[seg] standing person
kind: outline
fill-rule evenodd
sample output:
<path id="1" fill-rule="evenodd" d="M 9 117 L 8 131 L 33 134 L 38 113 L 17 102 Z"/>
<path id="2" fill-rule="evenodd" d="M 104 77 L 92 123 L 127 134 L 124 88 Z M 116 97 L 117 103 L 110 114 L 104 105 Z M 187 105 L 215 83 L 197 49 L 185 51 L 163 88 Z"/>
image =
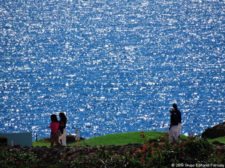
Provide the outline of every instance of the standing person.
<path id="1" fill-rule="evenodd" d="M 61 135 L 59 137 L 59 142 L 61 145 L 66 146 L 66 129 L 67 119 L 64 113 L 62 112 L 60 112 L 59 115 L 60 119 L 59 124 L 59 128 Z"/>
<path id="2" fill-rule="evenodd" d="M 59 135 L 59 123 L 56 115 L 54 114 L 52 114 L 50 118 L 51 118 L 51 122 L 49 128 L 50 126 L 51 132 L 50 138 L 51 146 L 52 148 L 54 144 L 59 145 L 58 139 Z"/>
<path id="3" fill-rule="evenodd" d="M 175 103 L 171 106 L 173 106 L 173 110 L 177 113 L 178 119 L 178 125 L 177 129 L 178 137 L 180 136 L 181 132 L 181 119 L 182 121 L 181 117 L 181 113 L 179 109 L 178 108 L 176 103 Z"/>
<path id="4" fill-rule="evenodd" d="M 177 142 L 178 138 L 178 127 L 179 119 L 179 115 L 177 111 L 174 107 L 175 106 L 177 105 L 173 104 L 173 107 L 170 111 L 170 121 L 169 136 L 169 141 L 170 143 L 174 143 Z"/>

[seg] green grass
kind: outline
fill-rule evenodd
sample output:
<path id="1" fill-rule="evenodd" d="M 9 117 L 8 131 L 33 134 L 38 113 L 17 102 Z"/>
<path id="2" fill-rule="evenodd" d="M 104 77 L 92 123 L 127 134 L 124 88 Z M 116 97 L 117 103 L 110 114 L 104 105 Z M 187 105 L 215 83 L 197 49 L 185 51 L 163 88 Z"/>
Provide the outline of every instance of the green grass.
<path id="1" fill-rule="evenodd" d="M 35 147 L 50 147 L 50 142 L 49 141 L 45 139 L 41 139 L 41 140 L 36 141 L 32 143 L 32 146 Z"/>
<path id="2" fill-rule="evenodd" d="M 129 133 L 124 133 L 110 134 L 103 136 L 95 137 L 76 143 L 69 144 L 69 146 L 84 146 L 86 145 L 91 146 L 110 145 L 122 145 L 139 143 L 144 143 L 144 139 L 142 138 L 141 137 L 141 133 L 139 132 L 127 132 Z M 165 135 L 165 133 L 159 132 L 144 132 L 144 134 L 147 140 L 150 139 L 157 139 Z M 44 139 L 36 142 L 33 142 L 33 146 L 35 147 L 40 146 L 44 146 L 48 147 L 50 146 L 50 142 Z"/>
<path id="3" fill-rule="evenodd" d="M 208 139 L 208 140 L 210 143 L 217 142 L 224 144 L 225 144 L 225 136 L 223 137 L 221 137 L 212 139 Z"/>
<path id="4" fill-rule="evenodd" d="M 95 137 L 82 141 L 75 143 L 69 144 L 69 146 L 92 146 L 111 145 L 117 145 L 136 144 L 142 144 L 144 143 L 144 139 L 142 138 L 141 137 L 141 133 L 139 132 L 127 132 L 129 133 L 124 133 L 110 134 L 103 136 Z M 146 138 L 145 139 L 148 140 L 150 139 L 155 140 L 166 135 L 166 133 L 160 132 L 144 132 L 144 134 Z M 34 147 L 40 146 L 41 147 L 45 146 L 46 147 L 50 147 L 50 143 L 48 140 L 44 139 L 32 143 Z M 216 141 L 221 143 L 225 144 L 225 137 L 220 137 L 218 138 L 212 139 L 208 139 L 210 143 L 212 143 Z M 186 139 L 187 137 L 183 135 L 181 139 Z"/>
<path id="5" fill-rule="evenodd" d="M 144 143 L 144 139 L 142 138 L 141 137 L 141 133 L 139 132 L 130 132 L 126 133 L 123 133 L 111 134 L 103 136 L 91 138 L 84 141 L 82 141 L 78 144 L 83 145 L 95 146 L 104 145 L 121 145 L 132 144 L 136 144 L 136 143 L 140 144 Z M 165 135 L 165 133 L 159 132 L 144 132 L 145 137 L 146 140 L 151 139 L 157 139 Z M 77 144 L 72 144 L 75 145 Z"/>

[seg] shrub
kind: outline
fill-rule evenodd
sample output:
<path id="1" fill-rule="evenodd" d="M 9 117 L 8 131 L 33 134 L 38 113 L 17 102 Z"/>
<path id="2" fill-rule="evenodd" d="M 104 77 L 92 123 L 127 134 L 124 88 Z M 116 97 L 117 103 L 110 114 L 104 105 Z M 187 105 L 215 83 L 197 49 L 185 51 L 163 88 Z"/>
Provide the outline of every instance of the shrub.
<path id="1" fill-rule="evenodd" d="M 173 164 L 184 163 L 208 163 L 213 160 L 213 163 L 219 163 L 223 162 L 223 158 L 217 156 L 214 149 L 212 144 L 205 140 L 200 138 L 194 138 L 196 137 L 192 138 L 188 138 L 187 140 L 180 141 L 182 142 L 175 144 L 170 144 L 165 141 L 165 138 L 161 139 L 157 141 L 148 141 L 150 142 L 144 144 L 141 148 L 137 149 L 133 154 L 133 159 L 134 161 L 139 163 L 143 167 L 170 167 L 172 163 Z"/>
<path id="2" fill-rule="evenodd" d="M 186 157 L 186 161 L 189 162 L 193 162 L 194 160 L 196 161 L 207 162 L 207 161 L 211 155 L 209 154 L 213 154 L 214 150 L 213 149 L 213 145 L 208 142 L 208 141 L 202 139 L 198 139 L 197 138 L 189 140 L 185 143 L 185 145 L 183 151 Z"/>
<path id="3" fill-rule="evenodd" d="M 20 150 L 14 150 L 10 151 L 3 149 L 1 149 L 0 154 L 0 163 L 1 167 L 9 167 L 22 168 L 31 167 L 29 166 L 33 165 L 33 167 L 38 167 L 37 164 L 39 161 L 36 156 L 32 153 L 28 153 Z"/>

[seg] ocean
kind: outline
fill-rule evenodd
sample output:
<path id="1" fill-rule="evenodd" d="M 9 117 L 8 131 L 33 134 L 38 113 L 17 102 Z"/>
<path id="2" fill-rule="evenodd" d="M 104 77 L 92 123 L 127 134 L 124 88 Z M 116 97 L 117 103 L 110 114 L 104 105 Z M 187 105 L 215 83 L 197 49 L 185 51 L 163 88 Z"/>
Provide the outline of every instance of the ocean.
<path id="1" fill-rule="evenodd" d="M 67 130 L 68 134 L 74 134 L 77 128 L 82 136 L 86 138 L 119 132 L 142 131 L 168 131 L 170 119 L 169 113 L 172 103 L 177 103 L 182 113 L 182 133 L 188 135 L 200 134 L 204 129 L 225 121 L 225 0 L 219 0 L 69 0 L 0 0 L 0 132 L 32 132 L 34 138 L 48 137 L 50 133 L 49 125 L 50 121 L 50 115 L 54 113 L 65 112 L 68 118 Z"/>

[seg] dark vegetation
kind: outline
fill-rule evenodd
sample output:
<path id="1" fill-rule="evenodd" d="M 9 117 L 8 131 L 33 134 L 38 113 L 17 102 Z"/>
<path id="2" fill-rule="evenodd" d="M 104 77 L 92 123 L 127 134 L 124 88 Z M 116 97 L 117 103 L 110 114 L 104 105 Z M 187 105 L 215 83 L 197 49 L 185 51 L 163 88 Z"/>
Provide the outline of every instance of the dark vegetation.
<path id="1" fill-rule="evenodd" d="M 9 167 L 24 168 L 28 167 L 37 168 L 45 167 L 52 168 L 64 167 L 91 168 L 122 168 L 129 167 L 127 168 L 169 167 L 173 164 L 185 163 L 190 164 L 200 163 L 203 164 L 218 164 L 225 165 L 225 148 L 224 144 L 214 144 L 202 138 L 194 137 L 187 137 L 181 138 L 177 144 L 169 144 L 167 134 L 163 134 L 163 136 L 158 136 L 154 139 L 147 136 L 147 133 L 141 132 L 139 136 L 143 143 L 133 143 L 121 145 L 87 145 L 76 143 L 69 147 L 56 147 L 52 148 L 46 147 L 33 147 L 29 148 L 13 147 L 2 146 L 0 152 L 0 163 L 1 167 Z"/>

